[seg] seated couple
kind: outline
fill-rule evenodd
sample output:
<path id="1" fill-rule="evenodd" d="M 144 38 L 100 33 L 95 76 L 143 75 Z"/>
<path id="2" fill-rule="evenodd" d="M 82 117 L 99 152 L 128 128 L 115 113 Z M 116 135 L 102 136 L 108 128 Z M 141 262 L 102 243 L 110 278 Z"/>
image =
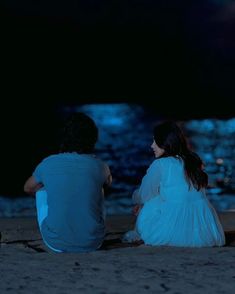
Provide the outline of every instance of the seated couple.
<path id="1" fill-rule="evenodd" d="M 59 152 L 46 158 L 40 162 L 24 185 L 24 191 L 29 194 L 36 195 L 36 203 L 38 224 L 44 243 L 55 252 L 87 252 L 99 249 L 102 245 L 105 237 L 104 196 L 105 187 L 111 185 L 112 177 L 108 165 L 93 154 L 98 135 L 98 130 L 96 125 L 90 117 L 83 113 L 76 113 L 71 116 L 65 125 Z M 221 246 L 225 244 L 224 232 L 215 210 L 207 198 L 205 191 L 208 180 L 207 175 L 203 169 L 203 163 L 197 154 L 190 150 L 187 144 L 186 138 L 178 125 L 174 122 L 167 121 L 157 125 L 154 129 L 152 147 L 155 158 L 147 170 L 138 189 L 134 191 L 132 198 L 135 205 L 134 209 L 137 216 L 134 230 L 126 233 L 123 237 L 123 242 L 134 242 L 142 240 L 144 244 L 158 246 L 204 247 Z"/>

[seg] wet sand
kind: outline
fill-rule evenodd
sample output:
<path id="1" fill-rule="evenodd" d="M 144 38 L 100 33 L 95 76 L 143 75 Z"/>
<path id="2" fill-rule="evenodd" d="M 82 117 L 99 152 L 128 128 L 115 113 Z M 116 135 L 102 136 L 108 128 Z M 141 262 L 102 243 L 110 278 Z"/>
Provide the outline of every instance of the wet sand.
<path id="1" fill-rule="evenodd" d="M 45 247 L 40 236 L 35 218 L 0 218 L 1 245 L 0 254 L 0 270 L 1 276 L 0 293 L 41 293 L 59 294 L 76 293 L 148 293 L 168 293 L 172 294 L 189 293 L 234 293 L 235 285 L 235 212 L 220 213 L 219 215 L 227 237 L 227 245 L 220 248 L 199 248 L 153 247 L 141 244 L 137 246 L 119 243 L 123 233 L 134 226 L 134 216 L 108 216 L 107 221 L 107 236 L 103 249 L 92 253 L 62 254 L 56 254 Z"/>

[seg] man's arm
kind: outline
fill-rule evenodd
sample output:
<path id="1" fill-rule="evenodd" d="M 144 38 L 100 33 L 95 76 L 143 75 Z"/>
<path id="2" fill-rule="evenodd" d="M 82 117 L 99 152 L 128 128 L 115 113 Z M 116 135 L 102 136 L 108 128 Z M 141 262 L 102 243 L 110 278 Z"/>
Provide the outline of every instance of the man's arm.
<path id="1" fill-rule="evenodd" d="M 35 176 L 32 176 L 28 178 L 24 185 L 24 192 L 28 193 L 26 194 L 34 195 L 39 189 L 43 187 L 43 184 L 41 183 L 37 183 L 34 177 Z"/>

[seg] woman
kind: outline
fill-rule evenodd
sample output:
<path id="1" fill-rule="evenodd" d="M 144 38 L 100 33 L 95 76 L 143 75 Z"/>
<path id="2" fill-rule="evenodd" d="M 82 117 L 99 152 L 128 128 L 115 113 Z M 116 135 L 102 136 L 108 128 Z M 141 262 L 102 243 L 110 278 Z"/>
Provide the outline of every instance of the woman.
<path id="1" fill-rule="evenodd" d="M 225 242 L 224 233 L 216 212 L 207 198 L 205 190 L 208 183 L 208 178 L 203 168 L 202 162 L 198 155 L 191 150 L 187 144 L 186 139 L 182 131 L 176 123 L 172 122 L 163 122 L 154 128 L 154 140 L 151 146 L 156 158 L 148 169 L 146 174 L 143 178 L 139 189 L 133 193 L 133 200 L 136 205 L 134 209 L 137 215 L 136 230 L 128 232 L 124 235 L 124 241 L 130 242 L 142 239 L 145 244 L 192 247 L 224 246 Z"/>

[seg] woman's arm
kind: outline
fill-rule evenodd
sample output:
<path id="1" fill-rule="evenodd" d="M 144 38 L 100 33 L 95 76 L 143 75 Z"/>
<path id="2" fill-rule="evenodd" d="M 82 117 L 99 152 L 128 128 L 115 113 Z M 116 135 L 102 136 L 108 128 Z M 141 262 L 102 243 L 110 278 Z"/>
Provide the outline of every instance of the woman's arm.
<path id="1" fill-rule="evenodd" d="M 159 195 L 160 185 L 161 180 L 162 172 L 161 162 L 159 158 L 152 163 L 148 169 L 146 174 L 143 178 L 140 185 L 139 189 L 135 190 L 132 196 L 133 202 L 137 204 L 143 204 L 147 201 L 156 196 Z"/>

